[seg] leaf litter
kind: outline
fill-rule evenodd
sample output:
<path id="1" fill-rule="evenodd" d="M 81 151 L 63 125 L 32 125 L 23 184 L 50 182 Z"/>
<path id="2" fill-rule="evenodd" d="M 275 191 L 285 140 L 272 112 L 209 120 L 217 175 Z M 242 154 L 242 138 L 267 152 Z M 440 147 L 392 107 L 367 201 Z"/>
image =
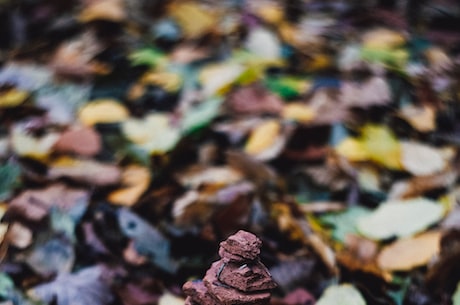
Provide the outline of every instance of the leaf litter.
<path id="1" fill-rule="evenodd" d="M 219 242 L 240 229 L 252 231 L 264 241 L 261 257 L 279 286 L 270 304 L 362 304 L 459 304 L 460 237 L 458 221 L 459 65 L 458 5 L 453 1 L 379 1 L 360 3 L 353 1 L 149 1 L 101 0 L 60 2 L 44 0 L 16 1 L 0 1 L 0 160 L 0 303 L 5 304 L 125 304 L 182 304 L 185 298 L 179 287 L 190 278 L 200 278 L 215 257 Z"/>

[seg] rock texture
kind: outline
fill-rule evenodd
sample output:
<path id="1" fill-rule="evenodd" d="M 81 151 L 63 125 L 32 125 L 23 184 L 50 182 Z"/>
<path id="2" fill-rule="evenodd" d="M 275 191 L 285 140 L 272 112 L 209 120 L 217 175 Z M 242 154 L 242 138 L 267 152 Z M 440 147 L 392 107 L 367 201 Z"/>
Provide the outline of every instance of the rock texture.
<path id="1" fill-rule="evenodd" d="M 277 286 L 267 269 L 259 260 L 260 249 L 262 242 L 254 234 L 240 230 L 226 240 L 220 243 L 219 254 L 221 259 L 213 263 L 202 280 L 190 281 L 184 284 L 183 290 L 187 297 L 185 304 L 188 305 L 261 305 L 268 304 L 271 295 L 270 291 Z"/>

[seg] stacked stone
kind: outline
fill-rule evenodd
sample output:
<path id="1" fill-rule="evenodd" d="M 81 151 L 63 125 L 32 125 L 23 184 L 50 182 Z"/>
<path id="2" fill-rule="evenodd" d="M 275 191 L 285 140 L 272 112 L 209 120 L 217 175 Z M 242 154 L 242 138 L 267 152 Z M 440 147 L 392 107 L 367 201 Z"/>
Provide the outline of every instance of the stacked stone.
<path id="1" fill-rule="evenodd" d="M 202 280 L 190 281 L 184 284 L 183 289 L 187 297 L 185 305 L 263 305 L 268 304 L 271 295 L 270 291 L 277 286 L 273 280 L 266 267 L 260 262 L 259 257 L 261 244 L 261 240 L 251 233 L 241 230 L 224 241 L 220 243 L 219 254 L 221 259 L 213 263 Z"/>

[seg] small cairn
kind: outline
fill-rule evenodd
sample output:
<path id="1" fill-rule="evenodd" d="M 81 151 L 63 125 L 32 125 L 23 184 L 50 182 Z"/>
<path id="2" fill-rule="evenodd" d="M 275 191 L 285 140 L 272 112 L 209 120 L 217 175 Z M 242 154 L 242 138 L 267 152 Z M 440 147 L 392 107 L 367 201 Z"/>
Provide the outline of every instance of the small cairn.
<path id="1" fill-rule="evenodd" d="M 184 305 L 263 305 L 268 304 L 271 296 L 270 291 L 277 286 L 267 269 L 259 260 L 260 249 L 262 242 L 254 234 L 241 230 L 226 240 L 220 243 L 219 254 L 221 259 L 213 263 L 202 280 L 198 280 L 186 282 L 183 286 L 183 290 L 187 297 Z"/>

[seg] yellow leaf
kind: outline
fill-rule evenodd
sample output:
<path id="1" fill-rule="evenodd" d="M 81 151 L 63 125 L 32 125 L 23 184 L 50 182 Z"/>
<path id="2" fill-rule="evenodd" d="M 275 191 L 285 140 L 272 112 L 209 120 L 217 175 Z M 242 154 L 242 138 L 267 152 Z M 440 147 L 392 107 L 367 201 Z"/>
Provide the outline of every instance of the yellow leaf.
<path id="1" fill-rule="evenodd" d="M 275 24 L 277 24 L 281 22 L 284 18 L 284 13 L 282 8 L 278 5 L 274 3 L 267 3 L 263 5 L 262 5 L 256 9 L 256 14 L 263 20 L 268 23 Z"/>
<path id="2" fill-rule="evenodd" d="M 227 92 L 230 88 L 233 82 L 237 80 L 246 69 L 242 65 L 235 63 L 224 63 L 218 64 L 209 65 L 202 69 L 199 76 L 200 83 L 201 83 L 203 88 L 203 92 L 206 96 L 210 96 L 216 94 L 223 94 Z"/>
<path id="3" fill-rule="evenodd" d="M 20 91 L 15 89 L 11 89 L 4 92 L 0 93 L 0 108 L 4 108 L 15 107 L 25 102 L 29 96 L 29 93 L 24 91 Z"/>
<path id="4" fill-rule="evenodd" d="M 401 154 L 401 150 L 399 142 L 389 128 L 385 126 L 375 125 L 367 125 L 363 128 L 361 140 L 366 151 L 370 159 L 375 162 L 391 169 L 401 169 L 400 158 Z"/>
<path id="5" fill-rule="evenodd" d="M 53 147 L 58 140 L 60 136 L 56 133 L 49 133 L 41 137 L 34 137 L 28 134 L 20 127 L 16 127 L 12 129 L 11 140 L 11 144 L 15 153 L 21 156 L 25 156 L 33 158 L 42 159 L 47 157 L 51 152 Z"/>
<path id="6" fill-rule="evenodd" d="M 178 90 L 182 84 L 182 79 L 179 74 L 167 72 L 149 72 L 145 74 L 141 79 L 141 83 L 151 85 L 157 85 L 170 92 L 173 92 Z"/>
<path id="7" fill-rule="evenodd" d="M 209 32 L 211 32 L 216 25 L 217 21 L 215 14 L 211 11 L 207 10 L 203 7 L 193 2 L 175 2 L 170 6 L 169 11 L 170 15 L 174 18 L 181 28 L 187 38 L 197 38 Z"/>
<path id="8" fill-rule="evenodd" d="M 256 155 L 262 152 L 267 149 L 276 142 L 277 138 L 280 133 L 281 127 L 279 122 L 275 120 L 267 120 L 261 124 L 256 127 L 251 133 L 245 147 L 245 152 L 251 155 Z"/>
<path id="9" fill-rule="evenodd" d="M 137 201 L 142 194 L 148 187 L 151 180 L 150 173 L 148 169 L 140 166 L 133 165 L 129 166 L 123 171 L 121 180 L 124 187 L 115 191 L 110 194 L 108 198 L 110 202 L 121 205 L 130 206 L 137 202 Z"/>
<path id="10" fill-rule="evenodd" d="M 397 48 L 403 45 L 406 41 L 405 37 L 401 33 L 391 30 L 383 28 L 373 30 L 369 31 L 363 35 L 363 46 L 367 48 L 374 49 L 389 50 Z"/>
<path id="11" fill-rule="evenodd" d="M 90 5 L 83 9 L 78 18 L 82 22 L 89 22 L 97 20 L 103 20 L 115 22 L 119 22 L 124 21 L 126 17 L 124 5 L 122 0 L 100 0 L 98 1 L 92 1 Z"/>
<path id="12" fill-rule="evenodd" d="M 128 110 L 120 103 L 115 100 L 109 99 L 98 99 L 90 102 L 81 108 L 78 115 L 79 119 L 83 124 L 88 125 L 93 125 L 99 123 L 114 123 L 126 120 L 129 116 Z"/>
<path id="13" fill-rule="evenodd" d="M 369 159 L 369 157 L 361 141 L 351 138 L 346 138 L 340 143 L 339 143 L 335 149 L 338 154 L 346 158 L 351 161 L 357 162 L 361 161 L 365 161 Z"/>
<path id="14" fill-rule="evenodd" d="M 301 123 L 305 123 L 309 122 L 315 118 L 316 114 L 315 110 L 308 106 L 304 104 L 300 103 L 291 103 L 286 105 L 283 108 L 283 112 L 282 114 L 283 118 L 297 121 Z"/>
<path id="15" fill-rule="evenodd" d="M 439 246 L 441 237 L 441 233 L 437 231 L 427 232 L 415 237 L 401 239 L 387 246 L 382 250 L 377 259 L 378 264 L 382 269 L 392 271 L 407 271 L 413 268 L 425 265 L 429 262 L 431 258 L 439 252 Z"/>

